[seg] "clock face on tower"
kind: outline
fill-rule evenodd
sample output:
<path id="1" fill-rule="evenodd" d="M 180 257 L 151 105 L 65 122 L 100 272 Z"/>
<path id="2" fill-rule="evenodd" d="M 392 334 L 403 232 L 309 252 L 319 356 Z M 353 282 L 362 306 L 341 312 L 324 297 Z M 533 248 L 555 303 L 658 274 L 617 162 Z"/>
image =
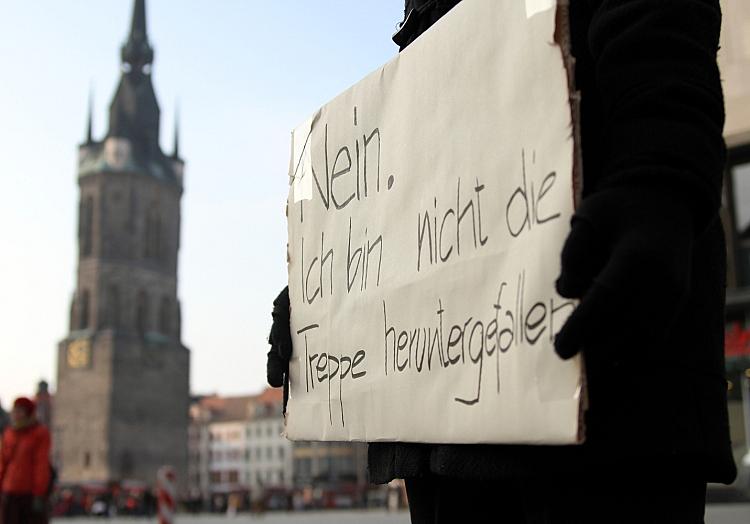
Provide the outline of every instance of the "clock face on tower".
<path id="1" fill-rule="evenodd" d="M 71 341 L 68 345 L 66 359 L 69 368 L 73 368 L 77 369 L 90 367 L 91 361 L 91 345 L 89 339 L 79 339 Z"/>

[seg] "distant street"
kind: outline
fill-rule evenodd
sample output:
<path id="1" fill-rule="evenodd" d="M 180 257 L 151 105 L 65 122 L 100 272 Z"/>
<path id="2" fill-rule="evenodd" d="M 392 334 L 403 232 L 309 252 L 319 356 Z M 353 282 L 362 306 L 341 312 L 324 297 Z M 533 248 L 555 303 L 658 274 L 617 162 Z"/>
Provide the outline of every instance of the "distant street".
<path id="1" fill-rule="evenodd" d="M 262 516 L 241 515 L 233 518 L 220 515 L 202 516 L 179 516 L 175 524 L 237 524 L 263 522 L 265 524 L 291 524 L 295 523 L 310 524 L 338 523 L 343 524 L 409 524 L 409 517 L 407 512 L 391 514 L 380 511 L 351 511 L 319 512 L 315 511 L 303 513 L 268 513 Z M 725 504 L 709 506 L 706 517 L 706 524 L 747 524 L 750 520 L 750 504 Z M 90 519 L 62 519 L 52 520 L 56 524 L 91 524 L 97 522 L 105 522 L 112 524 L 156 523 L 156 519 L 135 520 L 131 519 Z"/>

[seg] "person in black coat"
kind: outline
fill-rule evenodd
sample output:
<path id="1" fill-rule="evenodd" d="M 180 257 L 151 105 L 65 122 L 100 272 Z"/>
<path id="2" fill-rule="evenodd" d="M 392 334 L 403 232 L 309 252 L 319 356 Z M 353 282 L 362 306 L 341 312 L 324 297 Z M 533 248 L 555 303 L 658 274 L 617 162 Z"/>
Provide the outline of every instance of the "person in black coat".
<path id="1" fill-rule="evenodd" d="M 729 436 L 723 347 L 726 250 L 719 214 L 725 153 L 723 138 L 724 104 L 716 58 L 721 24 L 720 0 L 571 0 L 569 9 L 576 84 L 581 93 L 581 141 L 584 177 L 583 198 L 573 217 L 571 231 L 562 251 L 558 293 L 582 301 L 555 338 L 555 351 L 564 360 L 582 351 L 586 364 L 589 406 L 585 415 L 586 441 L 582 446 L 442 445 L 402 443 L 370 443 L 368 462 L 371 482 L 384 483 L 394 478 L 405 478 L 413 522 L 460 522 L 471 513 L 472 521 L 503 522 L 703 522 L 707 482 L 731 483 L 736 475 Z M 288 293 L 282 293 L 275 303 L 268 364 L 269 384 L 281 386 L 291 352 Z M 405 0 L 405 19 L 393 40 L 403 49 L 461 0 Z"/>

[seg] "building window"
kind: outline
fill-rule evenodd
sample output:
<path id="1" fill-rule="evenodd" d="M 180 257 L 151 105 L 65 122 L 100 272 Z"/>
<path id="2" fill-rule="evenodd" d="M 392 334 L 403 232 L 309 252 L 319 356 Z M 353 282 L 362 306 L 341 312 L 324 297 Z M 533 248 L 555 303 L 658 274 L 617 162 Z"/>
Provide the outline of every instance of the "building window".
<path id="1" fill-rule="evenodd" d="M 158 205 L 154 203 L 149 210 L 146 218 L 144 242 L 144 258 L 160 260 L 162 252 L 162 245 L 161 218 L 159 214 Z"/>
<path id="2" fill-rule="evenodd" d="M 148 320 L 148 298 L 145 291 L 141 290 L 138 294 L 137 299 L 136 322 L 136 327 L 139 334 L 143 334 L 149 329 Z"/>
<path id="3" fill-rule="evenodd" d="M 130 450 L 123 450 L 120 454 L 120 478 L 126 478 L 130 477 L 133 473 L 135 465 L 133 455 Z M 106 456 L 104 456 L 102 460 L 106 461 Z"/>
<path id="4" fill-rule="evenodd" d="M 78 325 L 78 329 L 86 329 L 89 327 L 90 305 L 90 294 L 88 290 L 83 290 L 81 294 L 79 305 Z"/>
<path id="5" fill-rule="evenodd" d="M 175 330 L 176 336 L 179 337 L 181 332 L 181 310 L 179 301 L 176 302 L 175 311 L 175 325 L 176 323 Z"/>
<path id="6" fill-rule="evenodd" d="M 285 451 L 284 447 L 279 447 L 278 452 L 278 454 L 279 458 L 283 460 L 283 459 L 285 455 Z"/>
<path id="7" fill-rule="evenodd" d="M 79 236 L 80 256 L 89 256 L 92 254 L 93 242 L 93 210 L 94 204 L 92 195 L 84 198 L 80 205 L 79 216 Z"/>
<path id="8" fill-rule="evenodd" d="M 85 451 L 83 457 L 83 467 L 84 469 L 88 469 L 91 465 L 91 455 L 89 451 Z"/>
<path id="9" fill-rule="evenodd" d="M 163 297 L 161 303 L 160 307 L 159 320 L 159 329 L 160 333 L 165 334 L 171 334 L 171 300 L 167 297 Z"/>
<path id="10" fill-rule="evenodd" d="M 120 326 L 120 297 L 119 288 L 114 285 L 110 285 L 107 289 L 106 304 L 105 327 L 113 329 L 118 329 Z"/>
<path id="11" fill-rule="evenodd" d="M 268 460 L 272 459 L 272 454 L 273 448 L 269 447 L 266 450 L 266 456 Z"/>
<path id="12" fill-rule="evenodd" d="M 77 298 L 74 292 L 70 303 L 69 318 L 69 325 L 71 331 L 75 330 L 77 326 Z"/>

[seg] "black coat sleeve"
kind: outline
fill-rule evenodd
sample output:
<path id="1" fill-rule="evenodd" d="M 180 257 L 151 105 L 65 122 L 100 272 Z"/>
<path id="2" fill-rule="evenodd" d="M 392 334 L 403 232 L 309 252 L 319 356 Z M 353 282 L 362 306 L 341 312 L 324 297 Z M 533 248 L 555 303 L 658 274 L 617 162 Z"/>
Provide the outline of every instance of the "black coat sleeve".
<path id="1" fill-rule="evenodd" d="M 675 197 L 687 197 L 695 208 L 696 225 L 701 231 L 715 215 L 721 201 L 722 176 L 726 153 L 723 139 L 724 107 L 720 76 L 716 60 L 721 24 L 720 0 L 587 0 L 592 15 L 587 37 L 600 101 L 602 132 L 600 172 L 594 190 L 628 184 L 658 184 L 675 191 Z"/>

